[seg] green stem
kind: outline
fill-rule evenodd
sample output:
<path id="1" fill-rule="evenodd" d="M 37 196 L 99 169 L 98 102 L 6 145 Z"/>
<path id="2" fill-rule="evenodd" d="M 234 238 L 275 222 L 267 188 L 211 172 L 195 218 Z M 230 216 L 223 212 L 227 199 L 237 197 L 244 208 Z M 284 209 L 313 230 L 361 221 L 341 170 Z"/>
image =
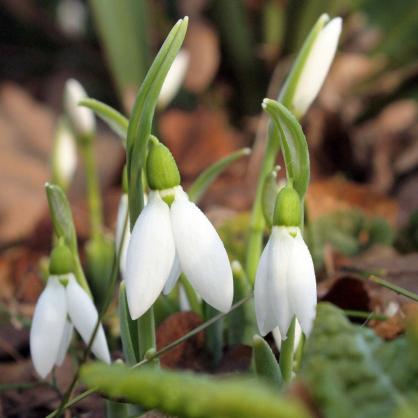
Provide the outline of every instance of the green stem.
<path id="1" fill-rule="evenodd" d="M 392 283 L 388 281 L 373 275 L 372 275 L 368 277 L 368 280 L 372 281 L 372 282 L 389 289 L 416 302 L 418 302 L 418 294 L 403 288 Z"/>
<path id="2" fill-rule="evenodd" d="M 295 328 L 296 320 L 294 317 L 288 331 L 286 340 L 282 341 L 280 356 L 279 362 L 283 378 L 286 383 L 289 383 L 292 377 L 293 363 L 293 353 L 295 334 Z"/>
<path id="3" fill-rule="evenodd" d="M 280 148 L 279 138 L 270 124 L 266 148 L 264 154 L 260 174 L 258 180 L 256 194 L 251 215 L 249 229 L 249 233 L 247 241 L 246 258 L 246 270 L 249 281 L 253 284 L 255 280 L 255 276 L 258 263 L 262 248 L 262 242 L 263 232 L 266 224 L 263 213 L 262 206 L 262 201 L 263 189 L 265 181 L 270 172 L 273 170 L 278 152 Z"/>
<path id="4" fill-rule="evenodd" d="M 89 139 L 79 140 L 81 153 L 85 164 L 87 188 L 87 195 L 90 219 L 91 237 L 96 238 L 102 234 L 103 225 L 102 202 L 100 192 L 99 182 L 96 167 L 93 148 L 93 138 L 87 138 Z"/>
<path id="5" fill-rule="evenodd" d="M 76 252 L 73 251 L 74 265 L 74 272 L 77 281 L 90 297 L 92 297 L 92 294 L 86 278 L 84 272 L 82 268 L 81 263 L 79 256 L 78 250 L 74 251 Z"/>
<path id="6" fill-rule="evenodd" d="M 180 282 L 183 287 L 185 292 L 192 311 L 196 313 L 197 315 L 202 316 L 202 307 L 201 302 L 198 297 L 197 294 L 189 282 L 183 274 L 181 274 L 180 278 Z"/>
<path id="7" fill-rule="evenodd" d="M 147 352 L 152 349 L 156 350 L 155 324 L 154 313 L 153 306 L 148 311 L 137 320 L 138 326 L 138 337 L 139 357 L 140 361 L 144 359 Z"/>

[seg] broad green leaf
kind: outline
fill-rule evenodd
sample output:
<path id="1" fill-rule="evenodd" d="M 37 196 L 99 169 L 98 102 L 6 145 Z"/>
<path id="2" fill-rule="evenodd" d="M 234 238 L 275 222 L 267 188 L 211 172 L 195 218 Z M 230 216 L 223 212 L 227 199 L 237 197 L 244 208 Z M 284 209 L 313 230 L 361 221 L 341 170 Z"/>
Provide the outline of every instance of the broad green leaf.
<path id="1" fill-rule="evenodd" d="M 278 389 L 282 387 L 283 381 L 282 374 L 278 363 L 269 345 L 262 337 L 258 335 L 254 335 L 253 340 L 253 352 L 254 364 L 256 373 L 260 378 L 264 379 L 269 383 Z"/>
<path id="2" fill-rule="evenodd" d="M 121 282 L 119 292 L 119 299 L 118 308 L 122 346 L 124 357 L 129 366 L 136 364 L 139 360 L 138 335 L 137 321 L 133 321 L 130 316 L 126 296 L 126 290 L 124 282 Z"/>
<path id="3" fill-rule="evenodd" d="M 79 105 L 89 108 L 107 124 L 122 140 L 123 145 L 126 147 L 126 141 L 129 122 L 127 118 L 115 109 L 108 105 L 102 102 L 95 99 L 87 98 L 80 101 Z"/>
<path id="4" fill-rule="evenodd" d="M 253 379 L 225 377 L 221 379 L 213 377 L 186 372 L 150 369 L 151 368 L 131 369 L 117 365 L 110 366 L 99 363 L 91 363 L 81 368 L 81 378 L 87 386 L 96 388 L 102 393 L 113 398 L 121 398 L 133 403 L 141 404 L 148 409 L 157 409 L 167 414 L 187 418 L 309 418 L 310 414 L 300 405 L 291 399 L 285 399 L 271 387 Z"/>
<path id="5" fill-rule="evenodd" d="M 314 399 L 325 418 L 391 418 L 401 406 L 410 409 L 408 398 L 418 391 L 418 364 L 416 360 L 416 348 L 404 337 L 385 343 L 370 330 L 350 323 L 342 311 L 329 303 L 318 304 L 317 316 L 312 334 L 307 341 L 302 365 L 301 376 L 309 386 Z"/>
<path id="6" fill-rule="evenodd" d="M 239 159 L 250 154 L 251 150 L 248 148 L 243 148 L 223 158 L 212 165 L 202 172 L 190 187 L 187 192 L 190 199 L 194 202 L 199 202 L 201 198 L 214 180 L 226 169 L 234 162 Z"/>
<path id="7" fill-rule="evenodd" d="M 298 193 L 302 202 L 308 186 L 310 177 L 310 167 L 308 146 L 301 126 L 297 120 L 285 106 L 273 100 L 265 99 L 262 105 L 272 118 L 275 128 L 278 132 L 285 162 L 288 180 L 293 182 L 293 186 Z"/>
<path id="8" fill-rule="evenodd" d="M 129 192 L 129 210 L 132 229 L 137 218 L 143 207 L 142 171 L 144 167 L 148 142 L 151 132 L 153 118 L 158 98 L 162 85 L 169 70 L 183 42 L 187 28 L 189 18 L 185 17 L 184 19 L 178 21 L 167 37 L 149 70 L 139 90 L 133 109 L 128 128 L 127 147 L 127 160 Z"/>

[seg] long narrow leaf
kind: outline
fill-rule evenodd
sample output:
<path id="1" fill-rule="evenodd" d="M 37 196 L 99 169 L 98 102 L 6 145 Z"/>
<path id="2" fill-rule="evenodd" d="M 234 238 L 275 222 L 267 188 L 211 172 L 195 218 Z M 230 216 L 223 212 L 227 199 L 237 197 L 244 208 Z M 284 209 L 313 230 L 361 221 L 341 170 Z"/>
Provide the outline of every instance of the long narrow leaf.
<path id="1" fill-rule="evenodd" d="M 183 42 L 187 28 L 188 22 L 188 18 L 187 17 L 178 21 L 169 34 L 156 57 L 143 82 L 137 96 L 132 113 L 128 129 L 127 148 L 127 158 L 129 193 L 129 210 L 132 228 L 143 206 L 142 171 L 144 165 L 148 141 L 150 135 L 154 113 L 160 91 L 165 78 Z"/>
<path id="2" fill-rule="evenodd" d="M 243 148 L 235 152 L 234 152 L 220 160 L 215 163 L 202 172 L 190 187 L 187 192 L 191 200 L 197 203 L 205 193 L 207 189 L 216 178 L 234 162 L 239 159 L 250 154 L 251 150 L 248 148 Z"/>
<path id="3" fill-rule="evenodd" d="M 108 105 L 102 102 L 91 98 L 87 98 L 80 101 L 78 105 L 86 107 L 92 110 L 98 116 L 123 140 L 123 145 L 126 146 L 126 141 L 129 122 L 127 118 L 115 109 Z"/>

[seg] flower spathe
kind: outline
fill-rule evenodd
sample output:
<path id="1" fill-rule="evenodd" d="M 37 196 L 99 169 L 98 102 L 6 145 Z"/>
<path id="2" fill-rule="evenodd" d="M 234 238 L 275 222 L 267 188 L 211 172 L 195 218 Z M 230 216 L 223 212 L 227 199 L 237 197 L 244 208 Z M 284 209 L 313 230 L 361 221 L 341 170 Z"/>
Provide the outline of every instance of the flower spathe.
<path id="1" fill-rule="evenodd" d="M 93 302 L 77 282 L 73 273 L 62 275 L 53 275 L 49 277 L 46 287 L 40 296 L 36 305 L 30 333 L 30 348 L 32 360 L 36 371 L 44 379 L 55 365 L 61 365 L 64 359 L 72 337 L 74 326 L 86 344 L 88 344 L 97 323 L 98 314 Z M 96 357 L 105 362 L 110 364 L 110 354 L 102 325 L 100 325 L 91 348 Z"/>
<path id="2" fill-rule="evenodd" d="M 187 195 L 179 185 L 170 190 L 150 191 L 148 198 L 148 202 L 135 223 L 128 248 L 125 283 L 130 314 L 133 319 L 139 318 L 151 307 L 161 292 L 168 293 L 172 290 L 181 272 L 185 274 L 194 288 L 206 302 L 222 312 L 229 312 L 233 297 L 233 284 L 232 273 L 227 254 L 222 242 L 214 227 L 203 213 L 194 203 L 190 202 Z M 162 197 L 173 194 L 174 200 L 169 206 Z"/>
<path id="3" fill-rule="evenodd" d="M 291 107 L 295 114 L 299 116 L 303 116 L 318 94 L 328 73 L 336 52 L 342 27 L 342 18 L 336 17 L 326 24 L 319 33 L 312 46 L 299 78 L 293 98 Z"/>
<path id="4" fill-rule="evenodd" d="M 256 275 L 254 294 L 257 322 L 261 335 L 265 335 L 278 326 L 282 338 L 286 339 L 289 327 L 295 315 L 305 335 L 309 335 L 315 316 L 317 298 L 316 293 L 316 284 L 314 268 L 311 256 L 298 227 L 274 226 L 269 240 L 262 254 Z"/>

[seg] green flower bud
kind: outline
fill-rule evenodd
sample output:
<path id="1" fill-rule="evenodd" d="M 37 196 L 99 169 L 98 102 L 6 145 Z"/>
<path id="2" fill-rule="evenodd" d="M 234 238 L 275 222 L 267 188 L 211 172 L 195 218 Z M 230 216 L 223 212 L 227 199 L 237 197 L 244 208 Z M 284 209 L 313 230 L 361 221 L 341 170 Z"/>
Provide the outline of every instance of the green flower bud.
<path id="1" fill-rule="evenodd" d="M 180 175 L 175 161 L 171 153 L 168 148 L 159 142 L 157 138 L 151 136 L 150 141 L 150 146 L 146 166 L 146 170 L 149 187 L 153 190 L 161 190 L 170 189 L 180 184 Z"/>
<path id="2" fill-rule="evenodd" d="M 295 189 L 291 185 L 287 185 L 278 193 L 277 197 L 274 211 L 273 224 L 277 226 L 300 226 L 301 218 L 301 204 L 299 196 Z"/>
<path id="3" fill-rule="evenodd" d="M 67 274 L 74 271 L 73 255 L 68 247 L 64 244 L 60 242 L 52 251 L 50 256 L 49 267 L 49 271 L 50 275 L 62 275 Z"/>

